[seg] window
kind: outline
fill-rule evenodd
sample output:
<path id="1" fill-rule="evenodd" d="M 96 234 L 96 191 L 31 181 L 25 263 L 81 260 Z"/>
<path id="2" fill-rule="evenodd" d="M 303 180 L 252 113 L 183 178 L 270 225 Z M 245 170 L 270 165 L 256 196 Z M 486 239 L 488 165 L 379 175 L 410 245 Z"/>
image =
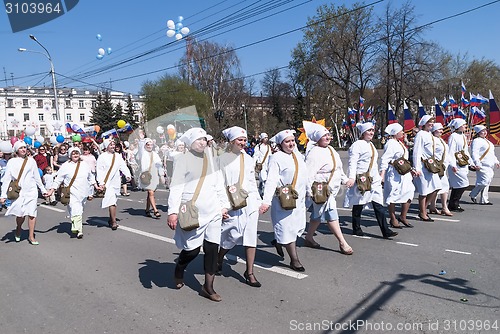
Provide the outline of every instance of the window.
<path id="1" fill-rule="evenodd" d="M 44 121 L 44 114 L 40 113 L 39 115 L 38 113 L 38 120 L 40 121 Z"/>
<path id="2" fill-rule="evenodd" d="M 71 108 L 71 100 L 65 100 L 65 107 L 67 108 Z"/>
<path id="3" fill-rule="evenodd" d="M 43 101 L 42 99 L 38 99 L 37 102 L 37 107 L 39 108 L 43 108 Z"/>
<path id="4" fill-rule="evenodd" d="M 85 121 L 85 114 L 80 114 L 79 120 L 81 121 Z"/>
<path id="5" fill-rule="evenodd" d="M 67 113 L 69 114 L 66 114 L 66 119 L 67 121 L 71 121 L 72 119 L 71 114 Z"/>
<path id="6" fill-rule="evenodd" d="M 84 108 L 84 100 L 79 100 L 79 108 Z"/>
<path id="7" fill-rule="evenodd" d="M 24 121 L 29 121 L 30 120 L 29 113 L 24 113 Z"/>
<path id="8" fill-rule="evenodd" d="M 28 99 L 24 99 L 22 100 L 23 106 L 23 108 L 25 108 L 29 107 Z"/>
<path id="9" fill-rule="evenodd" d="M 14 113 L 8 113 L 8 115 L 6 116 L 10 117 L 14 117 Z"/>
<path id="10" fill-rule="evenodd" d="M 12 108 L 14 107 L 14 103 L 13 99 L 7 99 L 7 106 L 8 108 Z"/>
<path id="11" fill-rule="evenodd" d="M 55 104 L 55 100 L 52 100 L 52 107 L 55 108 L 56 102 Z"/>
<path id="12" fill-rule="evenodd" d="M 139 122 L 139 115 L 137 114 L 133 116 L 135 117 L 134 118 L 135 122 Z"/>
<path id="13" fill-rule="evenodd" d="M 41 126 L 39 129 L 40 133 L 41 136 L 45 137 L 46 135 L 46 128 Z"/>

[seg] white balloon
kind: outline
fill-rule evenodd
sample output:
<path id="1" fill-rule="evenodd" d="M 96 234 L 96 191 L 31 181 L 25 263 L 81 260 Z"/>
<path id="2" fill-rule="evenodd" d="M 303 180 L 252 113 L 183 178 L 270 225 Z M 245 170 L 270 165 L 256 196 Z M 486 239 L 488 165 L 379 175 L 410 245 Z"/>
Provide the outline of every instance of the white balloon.
<path id="1" fill-rule="evenodd" d="M 163 127 L 159 126 L 156 128 L 157 133 L 159 134 L 163 134 L 164 132 L 164 131 Z"/>
<path id="2" fill-rule="evenodd" d="M 173 20 L 168 20 L 167 23 L 167 28 L 170 29 L 175 29 L 175 24 Z"/>
<path id="3" fill-rule="evenodd" d="M 39 141 L 40 143 L 44 143 L 45 139 L 42 135 L 37 135 L 36 137 L 36 141 Z"/>
<path id="4" fill-rule="evenodd" d="M 8 141 L 1 141 L 0 144 L 0 151 L 4 153 L 12 153 L 13 149 L 13 148 L 10 142 Z"/>
<path id="5" fill-rule="evenodd" d="M 180 32 L 184 35 L 187 35 L 190 31 L 188 27 L 183 27 Z"/>
<path id="6" fill-rule="evenodd" d="M 35 127 L 31 126 L 27 126 L 25 130 L 25 134 L 28 136 L 32 136 L 34 135 L 36 131 Z"/>
<path id="7" fill-rule="evenodd" d="M 53 145 L 57 145 L 58 143 L 55 135 L 52 135 L 50 138 L 50 143 Z"/>
<path id="8" fill-rule="evenodd" d="M 98 54 L 104 56 L 105 55 L 105 51 L 104 48 L 99 48 L 98 50 Z"/>
<path id="9" fill-rule="evenodd" d="M 178 33 L 175 35 L 176 40 L 178 40 L 182 39 L 183 35 L 182 37 L 182 34 Z"/>
<path id="10" fill-rule="evenodd" d="M 167 30 L 166 34 L 168 38 L 169 37 L 173 37 L 175 34 L 175 30 Z"/>

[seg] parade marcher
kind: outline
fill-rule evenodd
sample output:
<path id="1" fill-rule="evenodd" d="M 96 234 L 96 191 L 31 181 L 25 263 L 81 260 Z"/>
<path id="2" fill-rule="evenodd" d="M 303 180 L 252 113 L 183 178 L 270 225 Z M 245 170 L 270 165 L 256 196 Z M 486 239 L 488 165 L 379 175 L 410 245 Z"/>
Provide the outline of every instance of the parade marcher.
<path id="1" fill-rule="evenodd" d="M 145 213 L 146 217 L 152 217 L 150 209 L 152 209 L 155 218 L 160 218 L 161 215 L 156 205 L 155 192 L 159 184 L 164 184 L 164 172 L 162 160 L 158 154 L 153 150 L 154 146 L 154 141 L 150 138 L 145 138 L 143 147 L 139 151 L 139 163 L 141 175 L 139 178 L 139 188 L 145 189 L 147 193 Z M 144 177 L 145 174 L 148 177 Z"/>
<path id="2" fill-rule="evenodd" d="M 378 154 L 372 142 L 375 131 L 374 125 L 371 121 L 364 123 L 358 123 L 356 126 L 360 134 L 360 138 L 352 144 L 349 150 L 348 171 L 347 175 L 349 179 L 345 184 L 349 189 L 346 194 L 344 202 L 344 207 L 352 207 L 352 217 L 353 235 L 361 236 L 365 235 L 361 228 L 361 215 L 363 208 L 366 204 L 371 204 L 375 214 L 377 222 L 382 232 L 382 235 L 386 240 L 399 234 L 393 231 L 388 228 L 386 218 L 386 211 L 383 205 L 383 190 L 377 164 Z"/>
<path id="3" fill-rule="evenodd" d="M 255 176 L 254 161 L 244 150 L 248 139 L 246 130 L 240 127 L 234 126 L 222 131 L 229 142 L 228 151 L 219 156 L 219 166 L 228 196 L 232 196 L 232 194 L 241 195 L 241 190 L 249 196 L 245 199 L 246 205 L 240 208 L 232 208 L 228 213 L 228 217 L 222 221 L 221 243 L 218 256 L 218 270 L 221 271 L 224 257 L 235 245 L 243 245 L 245 249 L 246 261 L 246 270 L 243 275 L 247 284 L 253 287 L 261 287 L 254 274 L 254 265 L 257 242 L 257 238 L 258 212 L 261 198 L 258 192 Z"/>
<path id="4" fill-rule="evenodd" d="M 51 188 L 48 192 L 50 196 L 59 186 L 70 187 L 70 199 L 68 205 L 68 212 L 72 223 L 71 232 L 76 235 L 78 239 L 83 238 L 83 209 L 87 199 L 89 184 L 97 189 L 98 189 L 95 178 L 92 173 L 90 167 L 80 159 L 81 153 L 79 147 L 73 147 L 68 150 L 70 160 L 62 164 L 59 170 Z"/>
<path id="5" fill-rule="evenodd" d="M 21 239 L 22 227 L 26 216 L 28 216 L 28 225 L 29 229 L 28 242 L 32 245 L 38 245 L 39 243 L 35 238 L 35 229 L 37 213 L 38 188 L 44 196 L 47 196 L 47 192 L 41 180 L 37 165 L 34 159 L 27 156 L 27 147 L 24 141 L 19 140 L 14 145 L 13 149 L 17 156 L 9 158 L 2 180 L 0 202 L 3 206 L 6 200 L 10 182 L 17 180 L 17 183 L 20 188 L 19 197 L 13 201 L 6 211 L 5 216 L 13 215 L 16 216 L 16 222 L 15 241 L 19 243 Z"/>
<path id="6" fill-rule="evenodd" d="M 476 171 L 476 183 L 470 194 L 471 202 L 486 205 L 493 205 L 489 200 L 488 191 L 494 175 L 494 167 L 498 168 L 500 167 L 500 163 L 494 152 L 495 148 L 493 143 L 487 139 L 487 128 L 483 125 L 477 125 L 473 127 L 476 136 L 471 145 L 471 154 L 472 162 Z M 479 195 L 479 201 L 477 198 Z"/>
<path id="7" fill-rule="evenodd" d="M 339 218 L 335 199 L 340 189 L 341 183 L 347 182 L 347 177 L 343 171 L 340 156 L 330 144 L 332 138 L 330 132 L 322 125 L 310 122 L 303 122 L 303 126 L 307 136 L 313 145 L 306 156 L 305 161 L 308 175 L 307 190 L 309 197 L 315 198 L 313 191 L 322 192 L 324 187 L 328 187 L 328 197 L 312 203 L 312 211 L 304 245 L 313 248 L 319 248 L 320 246 L 313 238 L 314 234 L 321 223 L 326 223 L 331 231 L 338 241 L 341 254 L 350 255 L 354 252 L 343 236 L 339 223 Z M 325 201 L 322 203 L 315 203 Z"/>
<path id="8" fill-rule="evenodd" d="M 449 184 L 451 188 L 451 192 L 448 206 L 450 211 L 462 212 L 465 210 L 460 206 L 459 202 L 463 194 L 469 185 L 468 175 L 469 167 L 468 169 L 469 163 L 468 161 L 470 156 L 467 139 L 465 134 L 466 120 L 459 118 L 455 118 L 449 125 L 453 132 L 448 139 L 449 153 L 451 157 L 448 173 Z"/>
<path id="9" fill-rule="evenodd" d="M 120 154 L 115 152 L 115 142 L 111 139 L 105 139 L 103 142 L 104 151 L 99 156 L 97 160 L 96 173 L 97 171 L 96 179 L 99 187 L 105 191 L 101 206 L 103 208 L 108 208 L 109 212 L 108 226 L 113 230 L 117 230 L 118 226 L 116 222 L 117 196 L 120 192 L 121 186 L 121 178 L 120 173 L 121 171 L 129 182 L 131 176 L 130 172 Z"/>
<path id="10" fill-rule="evenodd" d="M 267 133 L 261 133 L 259 137 L 260 143 L 256 145 L 254 149 L 254 153 L 253 157 L 255 162 L 255 170 L 257 174 L 259 179 L 259 183 L 258 187 L 260 195 L 263 196 L 263 191 L 267 177 L 268 165 L 269 159 L 272 154 L 273 153 L 269 144 L 269 139 Z"/>
<path id="11" fill-rule="evenodd" d="M 91 152 L 91 148 L 90 144 L 86 143 L 82 146 L 82 153 L 84 153 L 80 155 L 80 159 L 85 163 L 86 163 L 90 170 L 92 174 L 94 181 L 96 178 L 96 170 L 97 160 L 95 156 Z M 89 185 L 87 194 L 87 198 L 88 200 L 92 200 L 93 199 L 94 191 L 94 187 L 93 185 Z"/>
<path id="12" fill-rule="evenodd" d="M 435 202 L 438 192 L 441 188 L 441 181 L 438 173 L 438 169 L 432 169 L 437 164 L 436 155 L 436 143 L 438 140 L 432 135 L 431 130 L 434 124 L 434 118 L 430 115 L 424 115 L 419 122 L 421 130 L 417 132 L 414 140 L 413 157 L 413 165 L 416 171 L 416 176 L 414 180 L 415 188 L 419 195 L 418 199 L 419 203 L 419 216 L 420 220 L 430 222 L 435 221 L 427 215 L 427 207 Z"/>
<path id="13" fill-rule="evenodd" d="M 290 268 L 296 271 L 303 272 L 305 270 L 298 257 L 296 244 L 297 238 L 301 236 L 305 229 L 306 223 L 306 215 L 305 200 L 307 189 L 307 176 L 305 163 L 301 154 L 295 151 L 296 146 L 294 134 L 295 130 L 284 130 L 275 135 L 276 143 L 280 146 L 280 151 L 269 157 L 269 167 L 264 192 L 263 200 L 259 210 L 261 214 L 265 213 L 271 206 L 271 217 L 276 241 L 274 244 L 277 250 L 278 254 L 282 255 L 282 245 L 284 245 L 290 258 Z M 283 208 L 280 199 L 289 195 L 292 194 L 295 198 L 295 208 Z"/>
<path id="14" fill-rule="evenodd" d="M 385 132 L 390 136 L 386 144 L 384 152 L 381 158 L 380 169 L 380 175 L 384 183 L 384 200 L 388 208 L 390 224 L 393 228 L 403 228 L 399 223 L 407 227 L 413 227 L 413 225 L 407 221 L 407 214 L 409 210 L 411 202 L 414 196 L 415 188 L 413 181 L 413 177 L 414 171 L 410 168 L 401 169 L 402 165 L 410 167 L 408 148 L 405 145 L 405 134 L 402 126 L 398 123 L 392 123 L 385 128 Z M 401 204 L 401 211 L 400 216 L 396 219 L 396 204 Z"/>
<path id="15" fill-rule="evenodd" d="M 230 206 L 222 182 L 220 172 L 216 170 L 210 155 L 207 150 L 206 131 L 200 128 L 190 128 L 180 138 L 190 150 L 186 153 L 175 158 L 172 179 L 168 201 L 168 226 L 175 231 L 174 238 L 176 245 L 181 251 L 177 260 L 174 276 L 177 290 L 184 286 L 184 272 L 189 263 L 196 258 L 202 246 L 204 251 L 204 263 L 205 281 L 199 294 L 213 301 L 218 302 L 222 300 L 221 296 L 214 291 L 214 280 L 217 269 L 218 248 L 221 238 L 221 219 L 228 219 L 227 211 Z M 198 212 L 197 225 L 187 228 L 179 218 L 180 214 L 188 212 L 190 205 L 194 205 Z"/>
<path id="16" fill-rule="evenodd" d="M 445 142 L 441 137 L 443 133 L 443 125 L 440 123 L 434 123 L 431 131 L 434 136 L 436 140 L 435 153 L 435 158 L 442 162 L 442 171 L 438 174 L 440 178 L 441 184 L 441 188 L 437 194 L 440 197 L 442 209 L 439 211 L 436 206 L 437 202 L 437 196 L 434 202 L 429 202 L 429 212 L 431 213 L 440 214 L 444 216 L 453 216 L 453 215 L 448 208 L 448 204 L 449 184 L 447 171 L 448 165 L 449 167 L 451 157 L 448 151 L 448 146 Z"/>

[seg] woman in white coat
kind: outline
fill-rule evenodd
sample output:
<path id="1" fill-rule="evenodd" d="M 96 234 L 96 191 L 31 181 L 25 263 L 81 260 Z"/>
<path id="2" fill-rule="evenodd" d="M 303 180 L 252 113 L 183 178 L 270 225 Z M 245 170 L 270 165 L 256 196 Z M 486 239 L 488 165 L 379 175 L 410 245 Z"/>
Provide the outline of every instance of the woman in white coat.
<path id="1" fill-rule="evenodd" d="M 409 210 L 411 202 L 414 196 L 415 188 L 413 182 L 413 170 L 403 175 L 400 174 L 394 166 L 394 161 L 401 158 L 409 160 L 409 151 L 405 144 L 405 134 L 401 125 L 396 123 L 386 126 L 385 131 L 390 137 L 385 146 L 385 150 L 381 158 L 380 169 L 380 175 L 384 183 L 384 199 L 385 203 L 388 207 L 390 221 L 390 225 L 394 228 L 402 228 L 399 222 L 407 227 L 413 227 L 413 225 L 407 221 L 407 214 Z M 396 204 L 401 204 L 401 211 L 400 216 L 396 218 L 395 208 Z"/>
<path id="2" fill-rule="evenodd" d="M 173 175 L 168 200 L 168 226 L 175 231 L 174 238 L 176 245 L 181 251 L 177 260 L 174 276 L 177 290 L 184 286 L 184 272 L 189 263 L 196 258 L 202 246 L 204 250 L 204 261 L 205 281 L 199 294 L 213 301 L 218 302 L 222 300 L 221 296 L 214 291 L 214 280 L 217 269 L 218 248 L 221 238 L 221 220 L 228 217 L 227 211 L 229 204 L 220 173 L 215 167 L 207 148 L 206 131 L 200 128 L 191 128 L 183 134 L 181 139 L 190 150 L 184 154 L 179 156 L 174 159 Z M 183 230 L 178 222 L 178 214 L 186 206 L 181 204 L 193 200 L 199 181 L 200 187 L 194 204 L 198 211 L 198 227 L 189 231 Z M 202 178 L 203 165 L 207 174 Z"/>
<path id="3" fill-rule="evenodd" d="M 335 199 L 340 189 L 341 183 L 346 182 L 347 178 L 342 168 L 342 162 L 339 155 L 334 148 L 329 145 L 332 137 L 329 131 L 322 125 L 315 123 L 303 121 L 303 126 L 307 136 L 311 142 L 314 142 L 305 159 L 308 177 L 307 192 L 310 197 L 312 194 L 312 187 L 314 182 L 322 183 L 327 181 L 330 194 L 326 202 L 320 204 L 313 202 L 309 225 L 304 244 L 306 247 L 319 248 L 320 246 L 313 238 L 314 234 L 321 222 L 326 223 L 333 234 L 338 240 L 341 253 L 347 255 L 353 254 L 353 250 L 346 241 L 342 233 L 339 223 L 339 218 Z"/>
<path id="4" fill-rule="evenodd" d="M 116 230 L 119 226 L 116 222 L 117 201 L 117 197 L 121 189 L 121 172 L 125 175 L 127 182 L 131 180 L 131 173 L 121 155 L 121 154 L 115 152 L 116 143 L 111 139 L 105 139 L 103 142 L 104 151 L 99 156 L 97 160 L 96 171 L 96 180 L 99 188 L 106 190 L 101 206 L 103 209 L 108 207 L 109 215 L 108 225 L 112 230 Z"/>
<path id="5" fill-rule="evenodd" d="M 424 115 L 419 122 L 421 129 L 414 138 L 413 161 L 413 167 L 415 168 L 417 177 L 414 180 L 415 187 L 419 195 L 418 199 L 419 203 L 419 216 L 420 220 L 430 222 L 435 221 L 427 215 L 427 206 L 435 202 L 438 192 L 441 188 L 441 181 L 438 173 L 433 173 L 425 167 L 423 160 L 428 159 L 435 159 L 437 138 L 432 135 L 431 130 L 434 124 L 435 119 L 429 115 Z"/>
<path id="6" fill-rule="evenodd" d="M 148 183 L 145 178 L 139 177 L 139 189 L 145 189 L 147 193 L 145 213 L 146 217 L 152 217 L 150 210 L 152 208 L 154 217 L 158 219 L 161 215 L 156 205 L 155 192 L 159 184 L 164 184 L 164 172 L 162 160 L 157 153 L 153 150 L 154 146 L 154 141 L 150 138 L 145 138 L 143 144 L 139 149 L 139 158 L 140 176 L 147 172 L 151 176 Z"/>
<path id="7" fill-rule="evenodd" d="M 38 245 L 39 243 L 35 238 L 34 232 L 36 223 L 38 191 L 39 188 L 45 198 L 48 194 L 41 180 L 37 165 L 35 161 L 32 157 L 27 156 L 27 148 L 24 141 L 19 140 L 14 145 L 13 150 L 17 153 L 17 157 L 12 157 L 8 160 L 2 181 L 0 200 L 1 205 L 5 203 L 10 182 L 14 180 L 18 180 L 18 184 L 21 188 L 18 199 L 14 200 L 7 210 L 5 216 L 13 215 L 16 216 L 16 221 L 15 242 L 21 242 L 22 225 L 25 221 L 25 217 L 28 216 L 28 225 L 29 229 L 28 242 L 32 245 Z M 22 173 L 19 177 L 23 164 L 25 164 Z"/>
<path id="8" fill-rule="evenodd" d="M 377 222 L 382 232 L 383 238 L 388 239 L 399 234 L 393 231 L 388 228 L 386 218 L 386 211 L 383 205 L 383 190 L 377 164 L 378 154 L 372 142 L 375 131 L 374 125 L 370 121 L 365 123 L 358 123 L 356 126 L 360 134 L 360 139 L 353 143 L 349 149 L 348 172 L 348 180 L 345 185 L 349 188 L 344 200 L 344 207 L 352 207 L 352 216 L 353 234 L 359 236 L 363 236 L 364 234 L 361 228 L 361 215 L 363 208 L 366 204 L 371 204 L 375 214 Z M 356 184 L 356 175 L 368 172 L 372 179 L 371 190 L 361 193 Z"/>
<path id="9" fill-rule="evenodd" d="M 473 127 L 476 134 L 471 146 L 471 158 L 476 171 L 476 183 L 470 194 L 471 202 L 486 205 L 493 205 L 489 200 L 488 191 L 494 175 L 494 167 L 498 168 L 500 167 L 500 163 L 498 159 L 495 155 L 495 147 L 487 138 L 487 128 L 483 125 L 477 125 Z M 479 196 L 479 200 L 477 200 L 477 196 Z"/>
<path id="10" fill-rule="evenodd" d="M 222 221 L 221 243 L 218 255 L 218 271 L 222 271 L 222 265 L 224 257 L 235 245 L 243 245 L 245 249 L 246 259 L 246 270 L 243 275 L 246 283 L 253 287 L 260 287 L 261 285 L 255 277 L 253 270 L 256 252 L 257 240 L 258 211 L 261 198 L 258 192 L 255 175 L 254 161 L 250 155 L 246 154 L 244 150 L 248 139 L 246 130 L 240 127 L 235 126 L 221 131 L 229 142 L 226 152 L 220 155 L 218 159 L 218 164 L 224 181 L 224 185 L 227 190 L 229 196 L 239 188 L 245 190 L 248 195 L 246 199 L 247 205 L 240 209 L 231 209 L 228 213 L 228 217 Z"/>
<path id="11" fill-rule="evenodd" d="M 68 211 L 72 224 L 71 232 L 77 235 L 78 240 L 79 239 L 83 238 L 83 209 L 87 199 L 89 185 L 98 190 L 103 190 L 98 188 L 97 186 L 95 178 L 88 164 L 82 161 L 80 157 L 81 155 L 80 149 L 76 147 L 73 147 L 68 150 L 70 160 L 62 164 L 60 168 L 49 192 L 49 196 L 58 189 L 60 185 L 67 187 L 75 177 L 70 189 L 70 200 L 68 206 Z"/>
<path id="12" fill-rule="evenodd" d="M 442 162 L 443 169 L 442 173 L 439 173 L 441 184 L 441 188 L 436 195 L 441 196 L 440 197 L 442 209 L 439 211 L 436 206 L 437 202 L 437 196 L 434 202 L 429 203 L 429 213 L 434 214 L 440 214 L 444 216 L 453 216 L 453 215 L 448 208 L 448 203 L 447 205 L 449 190 L 449 183 L 448 178 L 447 169 L 450 163 L 451 157 L 448 151 L 448 146 L 445 142 L 441 137 L 443 133 L 443 125 L 440 123 L 434 123 L 431 131 L 434 136 L 436 140 L 435 144 L 435 158 Z"/>
<path id="13" fill-rule="evenodd" d="M 449 125 L 453 132 L 448 139 L 449 152 L 451 159 L 448 171 L 449 184 L 451 188 L 451 192 L 448 206 L 450 211 L 462 212 L 465 210 L 460 206 L 459 202 L 463 194 L 469 185 L 468 174 L 469 169 L 468 165 L 460 166 L 456 158 L 456 153 L 464 152 L 469 158 L 470 156 L 468 146 L 468 142 L 465 134 L 466 120 L 459 118 L 455 118 Z"/>
<path id="14" fill-rule="evenodd" d="M 298 257 L 296 243 L 297 237 L 301 236 L 305 229 L 306 223 L 306 215 L 305 200 L 307 188 L 307 176 L 305 163 L 301 154 L 296 149 L 294 130 L 283 130 L 274 136 L 274 137 L 281 150 L 273 154 L 270 158 L 266 184 L 265 184 L 263 200 L 259 210 L 261 214 L 265 213 L 271 206 L 271 215 L 276 241 L 274 244 L 278 253 L 283 254 L 281 246 L 284 245 L 290 258 L 290 269 L 301 272 L 305 271 Z M 294 175 L 296 175 L 295 191 L 297 192 L 296 205 L 294 209 L 287 210 L 283 209 L 276 194 L 277 188 L 292 184 L 293 183 Z"/>

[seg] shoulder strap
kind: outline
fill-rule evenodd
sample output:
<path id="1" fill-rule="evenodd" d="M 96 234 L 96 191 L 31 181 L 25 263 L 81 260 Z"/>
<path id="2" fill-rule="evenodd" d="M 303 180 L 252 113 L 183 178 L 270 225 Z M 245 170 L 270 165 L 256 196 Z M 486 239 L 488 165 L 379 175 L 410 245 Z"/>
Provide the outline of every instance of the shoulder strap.
<path id="1" fill-rule="evenodd" d="M 15 182 L 18 183 L 20 178 L 21 177 L 23 172 L 28 159 L 29 158 L 25 157 L 21 168 L 17 178 Z"/>
<path id="2" fill-rule="evenodd" d="M 435 144 L 434 135 L 431 134 L 431 138 L 433 143 L 433 153 L 432 155 L 434 158 L 435 154 Z"/>
<path id="3" fill-rule="evenodd" d="M 369 173 L 371 171 L 373 163 L 375 151 L 374 148 L 373 143 L 369 142 L 369 145 L 370 143 L 372 153 L 370 162 L 368 171 L 367 172 Z"/>
<path id="4" fill-rule="evenodd" d="M 116 155 L 117 154 L 113 153 L 112 161 L 108 171 L 105 178 L 103 182 L 103 184 L 107 184 L 106 183 L 110 175 L 112 169 L 114 165 Z"/>
<path id="5" fill-rule="evenodd" d="M 269 153 L 270 149 L 268 145 L 266 145 L 267 150 L 265 155 L 264 156 L 263 160 L 261 161 L 262 165 L 265 161 Z"/>
<path id="6" fill-rule="evenodd" d="M 207 173 L 208 161 L 206 154 L 204 154 L 203 159 L 203 163 L 202 172 L 199 180 L 196 187 L 192 200 L 192 201 L 193 206 L 198 197 L 203 183 Z"/>
<path id="7" fill-rule="evenodd" d="M 291 184 L 294 189 L 297 181 L 298 169 L 298 163 L 297 158 L 294 152 L 291 153 L 293 158 L 295 167 L 294 176 Z"/>
<path id="8" fill-rule="evenodd" d="M 72 188 L 71 187 L 73 184 L 76 178 L 78 171 L 79 171 L 80 161 L 78 161 L 77 164 L 74 175 L 73 176 L 68 186 L 68 188 Z"/>
<path id="9" fill-rule="evenodd" d="M 242 185 L 244 177 L 244 155 L 242 155 L 247 153 L 244 153 L 240 152 L 240 169 L 239 178 L 238 182 L 240 186 Z"/>
<path id="10" fill-rule="evenodd" d="M 489 151 L 491 146 L 491 145 L 488 140 L 486 140 L 488 145 L 488 146 L 487 150 L 483 153 L 479 159 L 481 162 Z"/>
<path id="11" fill-rule="evenodd" d="M 328 148 L 330 152 L 331 156 L 331 157 L 333 161 L 333 168 L 331 172 L 330 176 L 327 182 L 327 183 L 331 183 L 330 182 L 333 176 L 336 169 L 336 161 L 332 150 L 329 145 Z"/>

